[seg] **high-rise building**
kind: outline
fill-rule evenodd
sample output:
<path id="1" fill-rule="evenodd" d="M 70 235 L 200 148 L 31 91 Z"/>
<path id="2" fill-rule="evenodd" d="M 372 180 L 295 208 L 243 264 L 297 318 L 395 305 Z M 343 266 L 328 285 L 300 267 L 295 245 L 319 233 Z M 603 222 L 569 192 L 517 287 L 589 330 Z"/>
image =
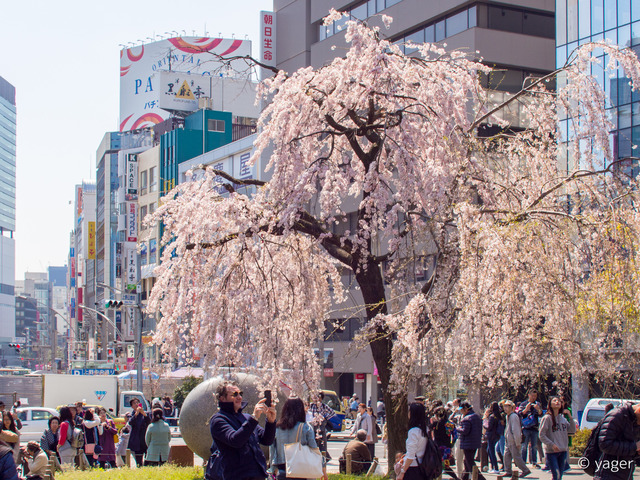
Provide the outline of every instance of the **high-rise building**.
<path id="1" fill-rule="evenodd" d="M 556 65 L 560 68 L 575 49 L 586 42 L 608 40 L 622 47 L 629 47 L 640 54 L 640 0 L 557 0 L 556 5 L 557 12 Z M 598 57 L 600 64 L 592 64 L 592 73 L 605 91 L 605 106 L 610 112 L 610 118 L 615 125 L 610 135 L 615 159 L 604 159 L 609 161 L 631 156 L 633 145 L 640 145 L 640 94 L 632 91 L 628 81 L 621 71 L 615 72 L 612 78 L 602 67 L 607 61 L 602 51 Z M 561 119 L 560 128 L 566 140 L 569 128 L 568 119 Z M 571 158 L 566 158 L 565 161 L 570 169 L 572 165 Z"/>
<path id="2" fill-rule="evenodd" d="M 322 23 L 331 8 L 348 13 L 348 18 L 367 21 L 374 25 L 382 25 L 381 19 L 374 16 L 381 14 L 391 16 L 393 21 L 389 29 L 382 27 L 379 34 L 397 44 L 408 56 L 416 51 L 404 43 L 446 43 L 446 48 L 466 51 L 472 54 L 477 51 L 485 64 L 496 67 L 495 73 L 481 78 L 483 86 L 492 91 L 494 100 L 499 102 L 510 94 L 520 90 L 526 77 L 543 75 L 553 71 L 555 64 L 554 50 L 555 46 L 555 0 L 504 0 L 499 2 L 459 0 L 439 1 L 430 0 L 274 0 L 275 23 L 276 67 L 289 72 L 308 66 L 320 68 L 345 52 L 348 45 L 345 40 L 345 18 L 327 27 Z M 319 347 L 324 357 L 324 387 L 337 391 L 340 396 L 349 396 L 355 392 L 362 398 L 376 400 L 377 395 L 375 366 L 370 352 L 359 351 L 356 357 L 347 352 L 349 342 L 366 319 L 355 316 L 344 320 L 342 329 L 331 329 Z M 364 303 L 358 288 L 350 288 L 348 297 L 358 306 Z M 427 281 L 427 271 L 421 266 L 416 274 L 416 281 Z M 519 126 L 519 112 L 514 112 L 512 125 Z M 347 222 L 356 221 L 355 212 L 350 212 Z M 263 25 L 263 29 L 272 34 L 271 25 Z M 457 392 L 449 390 L 443 397 Z M 345 285 L 353 285 L 347 278 Z"/>
<path id="3" fill-rule="evenodd" d="M 16 112 L 15 87 L 0 76 L 0 333 L 0 340 L 12 340 L 15 335 L 15 301 L 14 296 L 15 274 L 15 242 L 13 236 L 15 230 L 16 154 Z"/>

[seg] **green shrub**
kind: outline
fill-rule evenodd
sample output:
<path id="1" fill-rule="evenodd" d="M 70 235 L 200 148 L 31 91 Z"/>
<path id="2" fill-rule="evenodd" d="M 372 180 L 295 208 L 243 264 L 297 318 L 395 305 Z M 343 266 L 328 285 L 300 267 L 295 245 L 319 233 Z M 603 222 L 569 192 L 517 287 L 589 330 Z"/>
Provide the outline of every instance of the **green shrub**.
<path id="1" fill-rule="evenodd" d="M 126 468 L 109 469 L 107 470 L 95 469 L 84 471 L 74 470 L 56 474 L 56 480 L 165 480 L 169 479 L 174 480 L 203 480 L 204 474 L 202 467 L 178 467 L 171 465 L 165 465 L 158 467 Z"/>
<path id="2" fill-rule="evenodd" d="M 188 376 L 184 378 L 183 383 L 175 389 L 173 396 L 173 400 L 176 407 L 181 409 L 185 399 L 192 390 L 203 381 L 203 378 L 199 377 Z"/>
<path id="3" fill-rule="evenodd" d="M 589 438 L 591 433 L 591 429 L 586 428 L 578 430 L 572 439 L 572 444 L 569 450 L 570 457 L 581 457 L 587 444 Z"/>

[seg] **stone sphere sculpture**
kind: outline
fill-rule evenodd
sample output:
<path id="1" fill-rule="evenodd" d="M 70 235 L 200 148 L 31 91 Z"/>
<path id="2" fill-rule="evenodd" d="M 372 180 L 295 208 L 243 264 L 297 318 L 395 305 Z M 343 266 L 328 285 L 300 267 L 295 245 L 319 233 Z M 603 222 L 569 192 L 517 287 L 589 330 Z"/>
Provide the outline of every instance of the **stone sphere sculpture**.
<path id="1" fill-rule="evenodd" d="M 215 394 L 218 385 L 225 381 L 235 381 L 243 392 L 243 401 L 249 403 L 242 412 L 251 414 L 255 405 L 262 396 L 262 391 L 258 390 L 258 378 L 254 375 L 242 373 L 232 373 L 231 375 L 217 376 L 204 381 L 191 391 L 186 398 L 181 409 L 179 419 L 180 430 L 184 441 L 191 450 L 206 461 L 210 455 L 210 449 L 212 441 L 210 431 L 209 420 L 218 410 L 217 400 Z M 284 398 L 281 393 L 278 399 L 278 409 L 280 412 Z M 264 426 L 265 419 L 263 415 L 260 419 L 260 424 Z M 272 395 L 275 400 L 278 393 L 274 391 Z"/>

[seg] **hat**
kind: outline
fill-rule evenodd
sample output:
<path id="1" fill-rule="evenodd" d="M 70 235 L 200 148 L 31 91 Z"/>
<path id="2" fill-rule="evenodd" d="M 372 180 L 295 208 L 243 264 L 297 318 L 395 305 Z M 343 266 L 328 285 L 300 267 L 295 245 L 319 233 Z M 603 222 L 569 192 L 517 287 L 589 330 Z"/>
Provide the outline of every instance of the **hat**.
<path id="1" fill-rule="evenodd" d="M 413 399 L 416 401 L 425 401 L 425 396 L 417 396 Z"/>

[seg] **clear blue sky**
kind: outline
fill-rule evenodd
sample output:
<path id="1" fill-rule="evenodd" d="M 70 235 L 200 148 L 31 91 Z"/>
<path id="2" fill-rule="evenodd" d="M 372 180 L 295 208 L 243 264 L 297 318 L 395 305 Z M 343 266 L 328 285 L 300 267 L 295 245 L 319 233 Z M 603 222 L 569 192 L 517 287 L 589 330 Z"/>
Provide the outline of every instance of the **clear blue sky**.
<path id="1" fill-rule="evenodd" d="M 71 0 L 25 0 L 5 4 L 0 21 L 0 43 L 3 47 L 0 63 L 0 75 L 15 86 L 18 119 L 17 150 L 16 279 L 23 279 L 25 271 L 45 271 L 46 267 L 66 264 L 73 221 L 74 186 L 84 179 L 95 179 L 95 152 L 105 132 L 118 130 L 119 86 L 119 46 L 171 31 L 195 35 L 219 36 L 252 39 L 254 55 L 257 47 L 259 10 L 272 10 L 272 0 L 244 0 L 238 1 L 204 0 L 142 2 L 117 0 L 102 2 Z"/>

